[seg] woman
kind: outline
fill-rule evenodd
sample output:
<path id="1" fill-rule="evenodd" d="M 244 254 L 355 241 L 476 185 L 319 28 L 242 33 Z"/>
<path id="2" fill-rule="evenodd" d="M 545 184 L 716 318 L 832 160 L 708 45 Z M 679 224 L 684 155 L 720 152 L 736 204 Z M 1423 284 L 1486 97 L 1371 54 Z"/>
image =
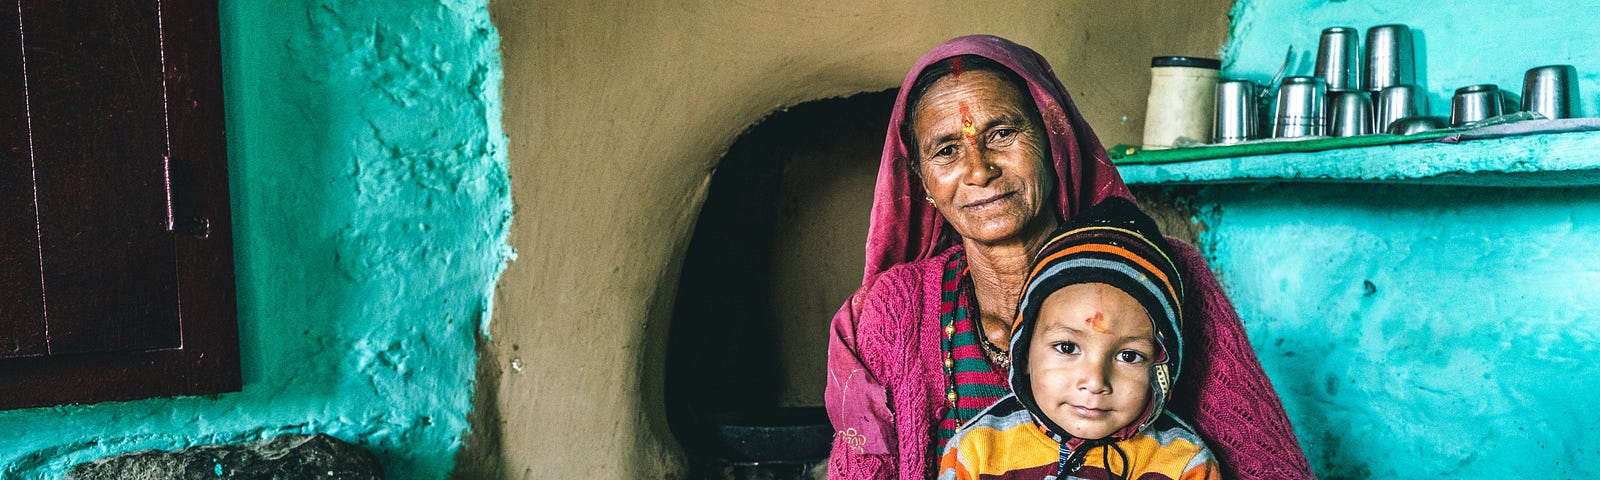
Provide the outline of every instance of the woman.
<path id="1" fill-rule="evenodd" d="M 829 466 L 831 478 L 927 478 L 935 452 L 960 424 L 1005 394 L 1007 332 L 1032 252 L 1061 221 L 1108 197 L 1132 198 L 1096 138 L 1043 58 L 1028 48 L 991 35 L 954 38 L 924 55 L 908 73 L 892 113 L 877 181 L 867 244 L 864 284 L 836 314 L 831 330 L 826 404 L 837 433 Z M 1185 303 L 1185 337 L 1193 350 L 1185 357 L 1185 381 L 1176 387 L 1171 409 L 1195 422 L 1230 478 L 1312 478 L 1309 468 L 1277 398 L 1248 343 L 1235 312 L 1194 248 L 1174 239 L 1190 288 Z"/>

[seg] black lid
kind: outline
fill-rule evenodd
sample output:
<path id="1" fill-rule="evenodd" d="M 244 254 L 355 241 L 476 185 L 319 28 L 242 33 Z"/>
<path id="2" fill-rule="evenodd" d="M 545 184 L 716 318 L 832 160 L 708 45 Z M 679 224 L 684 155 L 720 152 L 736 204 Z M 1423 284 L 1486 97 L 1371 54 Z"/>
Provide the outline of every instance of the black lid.
<path id="1" fill-rule="evenodd" d="M 1173 56 L 1160 56 L 1151 58 L 1151 67 L 1190 67 L 1220 70 L 1221 64 L 1220 60 L 1207 58 L 1195 57 Z"/>

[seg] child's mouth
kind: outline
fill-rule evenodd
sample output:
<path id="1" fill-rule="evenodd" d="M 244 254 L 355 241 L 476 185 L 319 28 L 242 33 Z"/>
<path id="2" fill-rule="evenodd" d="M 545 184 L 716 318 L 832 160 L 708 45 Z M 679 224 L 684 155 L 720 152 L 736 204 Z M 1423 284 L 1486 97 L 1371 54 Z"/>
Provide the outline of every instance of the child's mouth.
<path id="1" fill-rule="evenodd" d="M 1068 404 L 1073 413 L 1081 417 L 1090 418 L 1099 418 L 1109 414 L 1109 410 L 1084 407 L 1073 404 Z"/>

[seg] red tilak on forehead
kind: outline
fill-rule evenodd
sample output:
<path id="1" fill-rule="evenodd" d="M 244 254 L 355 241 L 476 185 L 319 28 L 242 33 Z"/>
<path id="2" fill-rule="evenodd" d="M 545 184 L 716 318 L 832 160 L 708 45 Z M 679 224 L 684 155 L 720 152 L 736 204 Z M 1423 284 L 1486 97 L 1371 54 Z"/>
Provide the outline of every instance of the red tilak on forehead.
<path id="1" fill-rule="evenodd" d="M 1094 316 L 1085 319 L 1085 323 L 1091 327 L 1095 332 L 1103 334 L 1108 333 L 1109 329 L 1105 325 L 1105 318 L 1102 312 L 1096 312 Z"/>
<path id="2" fill-rule="evenodd" d="M 969 144 L 975 144 L 976 131 L 970 111 L 969 104 L 965 101 L 960 101 L 959 104 L 962 122 L 962 126 L 961 130 L 964 137 Z"/>

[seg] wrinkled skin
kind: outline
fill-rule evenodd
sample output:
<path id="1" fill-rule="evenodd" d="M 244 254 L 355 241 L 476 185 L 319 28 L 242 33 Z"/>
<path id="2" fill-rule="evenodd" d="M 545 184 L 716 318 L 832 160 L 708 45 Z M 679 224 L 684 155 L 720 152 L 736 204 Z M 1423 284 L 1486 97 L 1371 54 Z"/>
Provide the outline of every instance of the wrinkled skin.
<path id="1" fill-rule="evenodd" d="M 971 71 L 944 77 L 933 84 L 911 111 L 911 123 L 916 141 L 917 170 L 927 194 L 943 218 L 963 239 L 981 315 L 980 332 L 994 349 L 1009 349 L 1009 325 L 1033 251 L 1041 246 L 1058 222 L 1051 200 L 1055 183 L 1053 170 L 1048 165 L 1048 145 L 1043 127 L 1033 111 L 1027 94 L 991 71 Z"/>
<path id="2" fill-rule="evenodd" d="M 946 221 L 965 239 L 984 245 L 1001 245 L 1018 242 L 1029 243 L 1048 234 L 1056 223 L 1049 211 L 1053 174 L 1046 165 L 1046 141 L 1043 128 L 1027 111 L 1025 94 L 997 75 L 983 70 L 948 76 L 934 83 L 912 111 L 912 124 L 917 144 L 918 170 L 927 194 Z"/>

